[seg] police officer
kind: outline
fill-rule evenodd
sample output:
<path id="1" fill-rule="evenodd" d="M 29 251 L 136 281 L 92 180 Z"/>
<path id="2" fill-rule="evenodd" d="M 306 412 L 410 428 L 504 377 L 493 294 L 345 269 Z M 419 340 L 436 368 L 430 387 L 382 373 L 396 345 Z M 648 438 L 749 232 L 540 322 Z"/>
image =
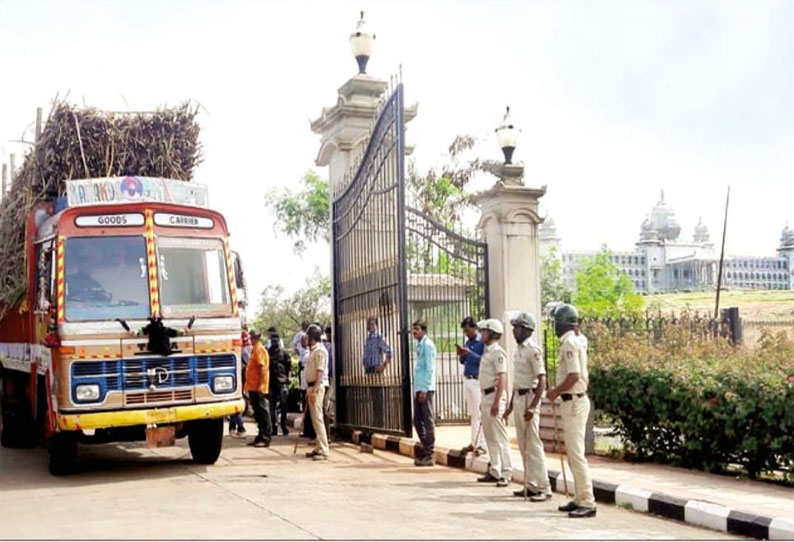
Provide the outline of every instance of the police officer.
<path id="1" fill-rule="evenodd" d="M 589 378 L 586 352 L 582 347 L 582 339 L 576 334 L 580 333 L 577 310 L 570 304 L 561 304 L 554 311 L 555 333 L 560 339 L 559 359 L 555 387 L 548 391 L 547 397 L 552 402 L 559 396 L 562 400 L 561 413 L 563 424 L 563 432 L 568 460 L 574 478 L 575 490 L 574 500 L 563 506 L 558 507 L 560 511 L 567 512 L 571 518 L 595 517 L 596 513 L 592 482 L 584 451 L 585 445 L 585 429 L 591 405 L 587 393 Z"/>
<path id="2" fill-rule="evenodd" d="M 545 384 L 545 370 L 542 357 L 542 350 L 532 341 L 531 336 L 536 327 L 536 321 L 531 314 L 523 312 L 512 318 L 513 334 L 518 346 L 513 358 L 514 368 L 514 378 L 513 393 L 505 415 L 505 420 L 513 411 L 517 438 L 525 471 L 524 488 L 515 492 L 516 496 L 529 496 L 533 502 L 541 502 L 551 498 L 551 489 L 546 467 L 544 447 L 540 435 L 540 418 L 539 407 Z"/>
<path id="3" fill-rule="evenodd" d="M 308 409 L 311 414 L 311 419 L 316 435 L 316 448 L 305 455 L 316 461 L 327 460 L 329 456 L 329 445 L 324 420 L 323 408 L 325 391 L 328 385 L 328 353 L 325 347 L 321 344 L 322 330 L 318 325 L 312 324 L 307 328 L 306 335 L 308 339 L 309 355 L 306 367 Z"/>
<path id="4" fill-rule="evenodd" d="M 481 421 L 490 460 L 488 472 L 483 476 L 478 478 L 478 482 L 496 482 L 496 487 L 508 487 L 511 469 L 510 446 L 504 415 L 507 403 L 506 391 L 507 385 L 507 370 L 506 353 L 498 343 L 503 333 L 502 323 L 496 319 L 488 319 L 478 324 L 485 347 L 480 363 L 479 382 L 482 395 L 481 406 Z"/>

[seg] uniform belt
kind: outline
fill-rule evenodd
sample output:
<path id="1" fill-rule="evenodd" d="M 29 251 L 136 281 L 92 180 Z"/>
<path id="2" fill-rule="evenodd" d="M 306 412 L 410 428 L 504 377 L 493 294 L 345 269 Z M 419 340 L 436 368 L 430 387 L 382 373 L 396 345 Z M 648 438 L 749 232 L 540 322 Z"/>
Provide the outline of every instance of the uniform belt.
<path id="1" fill-rule="evenodd" d="M 307 386 L 314 386 L 315 382 L 307 382 Z"/>
<path id="2" fill-rule="evenodd" d="M 488 395 L 494 392 L 496 388 L 494 387 L 490 387 L 482 390 L 482 394 L 484 395 Z"/>
<path id="3" fill-rule="evenodd" d="M 478 375 L 464 375 L 465 380 L 466 379 L 470 379 L 474 380 L 478 379 Z"/>
<path id="4" fill-rule="evenodd" d="M 521 396 L 525 395 L 531 391 L 531 392 L 536 393 L 537 389 L 537 387 L 535 388 L 519 388 L 517 391 L 518 395 Z"/>
<path id="5" fill-rule="evenodd" d="M 583 397 L 587 394 L 583 393 L 571 394 L 565 393 L 560 395 L 561 399 L 564 401 L 569 401 L 571 400 L 575 397 L 579 398 Z"/>

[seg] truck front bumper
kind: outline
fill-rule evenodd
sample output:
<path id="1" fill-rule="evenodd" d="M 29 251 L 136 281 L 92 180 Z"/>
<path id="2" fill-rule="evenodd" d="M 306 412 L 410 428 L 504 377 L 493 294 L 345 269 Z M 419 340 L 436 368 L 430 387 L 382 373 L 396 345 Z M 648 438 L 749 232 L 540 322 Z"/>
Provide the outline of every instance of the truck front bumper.
<path id="1" fill-rule="evenodd" d="M 243 399 L 214 403 L 185 405 L 169 407 L 135 410 L 121 410 L 109 412 L 98 412 L 74 414 L 58 414 L 58 429 L 67 431 L 89 429 L 99 429 L 143 425 L 179 423 L 194 420 L 219 418 L 243 412 L 245 403 Z"/>

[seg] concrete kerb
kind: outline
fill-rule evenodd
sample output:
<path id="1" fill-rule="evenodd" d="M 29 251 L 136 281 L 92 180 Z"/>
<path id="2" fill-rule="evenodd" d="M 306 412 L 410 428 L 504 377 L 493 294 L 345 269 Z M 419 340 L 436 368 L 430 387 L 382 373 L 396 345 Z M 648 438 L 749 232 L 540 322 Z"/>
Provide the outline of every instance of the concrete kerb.
<path id="1" fill-rule="evenodd" d="M 773 518 L 728 508 L 718 504 L 697 500 L 684 499 L 623 484 L 618 485 L 607 481 L 593 480 L 594 496 L 599 503 L 616 505 L 636 512 L 653 514 L 700 527 L 758 539 L 779 540 L 794 540 L 794 518 Z M 416 457 L 422 445 L 414 439 L 353 430 L 338 433 L 354 444 L 367 443 L 382 451 L 390 451 L 409 457 Z M 437 464 L 484 474 L 489 466 L 487 457 L 463 454 L 458 450 L 436 447 L 434 457 Z M 548 470 L 552 490 L 558 493 L 564 493 L 564 483 L 561 471 Z M 523 470 L 519 467 L 512 472 L 512 481 L 521 484 L 523 480 Z M 568 486 L 569 494 L 574 492 L 574 483 L 569 472 Z M 289 425 L 295 426 L 298 415 L 289 416 Z"/>

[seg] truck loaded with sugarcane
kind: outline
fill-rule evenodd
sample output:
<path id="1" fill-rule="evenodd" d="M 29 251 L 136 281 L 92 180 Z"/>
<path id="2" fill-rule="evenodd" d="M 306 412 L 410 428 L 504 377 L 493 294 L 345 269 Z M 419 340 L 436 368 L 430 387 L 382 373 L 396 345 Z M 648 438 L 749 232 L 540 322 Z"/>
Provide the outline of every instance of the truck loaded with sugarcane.
<path id="1" fill-rule="evenodd" d="M 148 113 L 120 114 L 56 104 L 0 206 L 0 444 L 22 448 L 42 441 L 48 450 L 49 470 L 58 476 L 72 470 L 79 444 L 142 440 L 151 446 L 173 444 L 176 438 L 187 437 L 193 460 L 199 463 L 215 463 L 221 451 L 224 417 L 242 411 L 240 352 L 244 284 L 239 260 L 231 250 L 225 217 L 209 208 L 207 188 L 190 180 L 200 154 L 196 110 L 187 105 Z"/>

